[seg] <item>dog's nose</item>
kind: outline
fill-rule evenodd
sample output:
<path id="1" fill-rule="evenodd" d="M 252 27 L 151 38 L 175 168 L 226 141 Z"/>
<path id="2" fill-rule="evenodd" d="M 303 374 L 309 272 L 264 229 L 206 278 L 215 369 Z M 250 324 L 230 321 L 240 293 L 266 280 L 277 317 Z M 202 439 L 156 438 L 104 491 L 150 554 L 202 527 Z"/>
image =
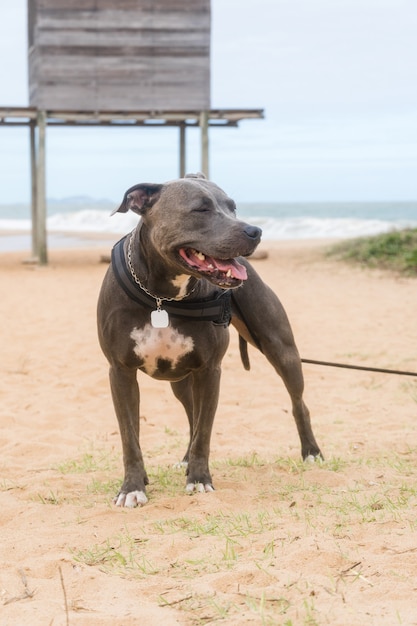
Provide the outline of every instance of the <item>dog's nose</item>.
<path id="1" fill-rule="evenodd" d="M 247 225 L 244 229 L 245 234 L 251 239 L 255 240 L 259 240 L 260 239 L 262 234 L 262 230 L 259 228 L 255 226 L 249 225 Z"/>

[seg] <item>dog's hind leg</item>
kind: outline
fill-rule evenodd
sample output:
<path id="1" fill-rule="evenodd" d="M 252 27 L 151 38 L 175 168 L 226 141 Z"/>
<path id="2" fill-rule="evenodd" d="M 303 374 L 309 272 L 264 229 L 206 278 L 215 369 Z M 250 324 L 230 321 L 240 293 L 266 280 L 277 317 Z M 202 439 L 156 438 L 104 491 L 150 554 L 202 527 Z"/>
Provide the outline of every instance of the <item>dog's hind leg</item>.
<path id="1" fill-rule="evenodd" d="M 209 492 L 214 490 L 208 464 L 209 458 L 211 433 L 218 401 L 221 371 L 220 367 L 208 367 L 193 372 L 186 378 L 178 382 L 170 383 L 175 395 L 182 403 L 186 411 L 189 423 L 190 433 L 190 439 L 187 451 L 182 462 L 187 466 L 186 492 L 190 493 L 197 491 L 204 491 Z"/>
<path id="2" fill-rule="evenodd" d="M 193 403 L 192 380 L 191 375 L 190 375 L 180 381 L 172 382 L 171 387 L 175 396 L 183 405 L 186 413 L 189 425 L 189 443 L 185 454 L 182 460 L 178 465 L 179 466 L 187 467 L 188 464 L 190 447 L 193 436 Z"/>
<path id="3" fill-rule="evenodd" d="M 315 457 L 323 457 L 314 436 L 311 425 L 310 414 L 308 409 L 303 399 L 304 387 L 304 383 L 301 362 L 295 343 L 292 341 L 288 342 L 288 334 L 289 326 L 286 332 L 282 332 L 282 326 L 279 330 L 273 337 L 273 333 L 265 333 L 269 336 L 264 338 L 261 344 L 263 346 L 262 350 L 267 358 L 281 377 L 287 389 L 291 399 L 292 405 L 292 411 L 297 428 L 301 444 L 301 452 L 304 460 L 309 460 Z M 284 335 L 285 339 L 281 336 Z"/>
<path id="4" fill-rule="evenodd" d="M 189 447 L 186 486 L 186 490 L 189 494 L 195 491 L 202 491 L 209 492 L 214 490 L 209 467 L 209 461 L 211 434 L 218 403 L 221 373 L 220 365 L 208 366 L 192 372 L 193 406 L 192 435 Z"/>
<path id="5" fill-rule="evenodd" d="M 290 396 L 292 404 L 292 410 L 300 439 L 302 456 L 304 460 L 322 456 L 312 430 L 309 411 L 303 399 L 304 383 L 301 360 L 294 339 L 290 324 L 284 308 L 275 294 L 262 280 L 250 264 L 244 260 L 248 273 L 248 279 L 241 288 L 233 292 L 233 312 L 232 323 L 244 339 L 259 349 L 268 359 L 282 379 Z"/>

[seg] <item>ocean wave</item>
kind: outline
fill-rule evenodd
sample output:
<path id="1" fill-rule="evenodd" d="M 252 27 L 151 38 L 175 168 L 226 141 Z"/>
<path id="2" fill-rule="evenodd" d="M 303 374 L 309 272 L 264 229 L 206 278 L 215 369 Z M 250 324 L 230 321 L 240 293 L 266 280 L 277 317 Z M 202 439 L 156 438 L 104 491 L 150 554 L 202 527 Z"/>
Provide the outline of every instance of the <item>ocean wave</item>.
<path id="1" fill-rule="evenodd" d="M 79 211 L 56 213 L 48 217 L 46 225 L 48 232 L 57 233 L 64 233 L 101 234 L 106 233 L 113 234 L 123 234 L 132 230 L 138 224 L 138 216 L 131 212 L 125 213 L 119 213 L 112 216 L 109 213 L 102 210 L 90 209 L 85 209 Z M 0 219 L 0 230 L 5 231 L 16 231 L 25 232 L 31 229 L 31 219 Z"/>
<path id="2" fill-rule="evenodd" d="M 263 239 L 278 240 L 328 238 L 350 238 L 375 235 L 381 233 L 409 227 L 417 227 L 417 220 L 407 220 L 389 221 L 370 219 L 344 218 L 315 218 L 307 217 L 285 218 L 280 219 L 256 217 L 247 219 L 250 223 L 259 227 L 263 230 Z"/>
<path id="3" fill-rule="evenodd" d="M 73 212 L 54 214 L 47 219 L 47 228 L 52 232 L 112 233 L 123 234 L 132 230 L 138 224 L 138 216 L 132 212 L 124 213 L 118 213 L 112 216 L 106 212 L 99 210 L 92 209 Z"/>
<path id="4" fill-rule="evenodd" d="M 345 238 L 372 235 L 396 229 L 400 229 L 408 227 L 417 227 L 417 220 L 396 220 L 364 219 L 349 217 L 341 218 L 301 216 L 293 217 L 276 217 L 244 216 L 244 220 L 263 229 L 263 240 L 333 238 Z M 77 211 L 57 213 L 47 217 L 47 231 L 52 233 L 105 234 L 123 234 L 132 230 L 138 224 L 138 217 L 134 213 L 116 214 L 111 217 L 107 211 L 92 209 L 86 209 Z M 27 219 L 0 219 L 0 231 L 6 231 L 28 232 L 31 228 L 31 221 Z"/>

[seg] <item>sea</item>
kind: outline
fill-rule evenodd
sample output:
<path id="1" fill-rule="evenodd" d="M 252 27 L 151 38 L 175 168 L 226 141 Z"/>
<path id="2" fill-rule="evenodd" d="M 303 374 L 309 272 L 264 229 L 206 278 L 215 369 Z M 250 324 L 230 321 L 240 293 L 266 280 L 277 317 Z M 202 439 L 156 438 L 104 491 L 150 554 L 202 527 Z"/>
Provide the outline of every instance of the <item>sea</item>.
<path id="1" fill-rule="evenodd" d="M 303 203 L 279 202 L 257 203 L 238 203 L 237 215 L 246 221 L 263 229 L 263 240 L 332 239 L 341 239 L 372 235 L 408 227 L 417 228 L 417 201 L 413 202 L 325 202 Z M 115 202 L 105 199 L 95 199 L 82 196 L 57 200 L 53 199 L 48 201 L 47 224 L 48 246 L 52 248 L 81 247 L 100 246 L 130 231 L 136 226 L 138 219 L 134 213 L 109 215 L 118 206 Z M 31 228 L 30 209 L 27 204 L 0 205 L 0 251 L 8 251 L 31 250 Z"/>

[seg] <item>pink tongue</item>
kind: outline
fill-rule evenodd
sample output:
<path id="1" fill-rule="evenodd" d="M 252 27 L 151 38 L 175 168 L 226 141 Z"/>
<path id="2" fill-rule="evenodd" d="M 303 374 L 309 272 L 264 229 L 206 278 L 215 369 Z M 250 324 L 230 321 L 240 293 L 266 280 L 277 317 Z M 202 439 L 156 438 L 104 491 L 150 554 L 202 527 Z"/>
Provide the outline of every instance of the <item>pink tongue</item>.
<path id="1" fill-rule="evenodd" d="M 232 276 L 237 279 L 243 280 L 247 280 L 247 272 L 245 266 L 239 263 L 235 260 L 230 260 L 224 261 L 216 259 L 210 258 L 211 262 L 221 271 L 226 273 L 231 269 Z"/>
<path id="2" fill-rule="evenodd" d="M 247 280 L 247 272 L 245 267 L 234 259 L 222 260 L 214 258 L 209 256 L 205 256 L 204 260 L 200 259 L 193 251 L 187 251 L 181 248 L 178 253 L 191 265 L 200 268 L 202 271 L 209 272 L 215 268 L 222 272 L 227 273 L 230 269 L 231 276 L 239 280 Z"/>

